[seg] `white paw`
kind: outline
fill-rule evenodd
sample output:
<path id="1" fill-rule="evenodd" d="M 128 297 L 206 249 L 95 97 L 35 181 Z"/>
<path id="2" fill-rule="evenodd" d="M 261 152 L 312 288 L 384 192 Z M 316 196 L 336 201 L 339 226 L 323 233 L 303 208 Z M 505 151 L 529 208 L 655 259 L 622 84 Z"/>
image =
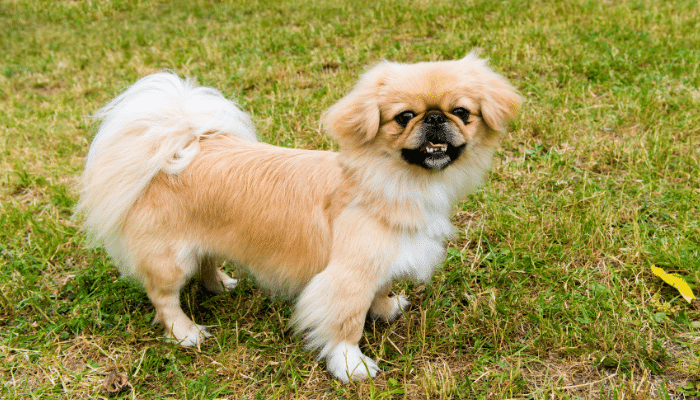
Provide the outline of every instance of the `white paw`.
<path id="1" fill-rule="evenodd" d="M 210 277 L 204 281 L 204 286 L 211 292 L 220 294 L 231 291 L 237 287 L 238 280 L 230 277 L 220 271 L 216 271 L 216 276 L 213 278 Z"/>
<path id="2" fill-rule="evenodd" d="M 404 310 L 409 306 L 410 302 L 405 296 L 401 295 L 397 295 L 392 299 L 394 302 L 394 306 L 389 315 L 388 321 L 392 321 L 396 319 L 401 316 Z"/>
<path id="3" fill-rule="evenodd" d="M 198 347 L 205 338 L 213 336 L 207 331 L 205 326 L 195 324 L 190 322 L 187 324 L 173 325 L 171 330 L 166 330 L 165 336 L 169 341 L 177 343 L 185 347 Z"/>
<path id="4" fill-rule="evenodd" d="M 397 295 L 389 298 L 388 299 L 389 304 L 386 308 L 389 310 L 380 312 L 374 311 L 370 312 L 371 317 L 376 319 L 380 319 L 386 322 L 390 322 L 397 319 L 402 315 L 404 310 L 409 306 L 410 302 L 405 296 L 401 295 Z"/>
<path id="5" fill-rule="evenodd" d="M 236 288 L 239 280 L 228 277 L 226 278 L 228 279 L 222 279 L 221 284 L 224 289 L 224 291 L 230 291 Z"/>
<path id="6" fill-rule="evenodd" d="M 328 371 L 334 376 L 346 384 L 350 379 L 355 380 L 361 380 L 370 377 L 375 377 L 379 369 L 376 363 L 371 359 L 362 354 L 362 353 L 357 345 L 353 345 L 343 342 L 335 347 L 329 354 L 326 359 Z"/>

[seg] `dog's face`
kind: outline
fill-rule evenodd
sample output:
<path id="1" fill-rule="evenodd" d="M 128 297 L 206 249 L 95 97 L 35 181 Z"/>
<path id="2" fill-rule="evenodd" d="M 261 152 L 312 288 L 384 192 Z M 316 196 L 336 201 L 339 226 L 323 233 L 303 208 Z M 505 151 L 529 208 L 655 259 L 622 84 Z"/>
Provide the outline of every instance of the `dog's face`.
<path id="1" fill-rule="evenodd" d="M 327 112 L 324 121 L 326 127 L 340 142 L 342 149 L 370 148 L 396 160 L 429 171 L 440 171 L 448 168 L 463 157 L 466 149 L 470 144 L 492 138 L 496 144 L 498 133 L 504 131 L 508 123 L 518 112 L 521 100 L 515 89 L 503 78 L 489 69 L 484 60 L 471 53 L 462 60 L 424 63 L 410 65 L 386 62 L 380 63 L 365 74 L 353 90 Z"/>
<path id="2" fill-rule="evenodd" d="M 386 147 L 401 157 L 404 162 L 430 170 L 441 170 L 448 167 L 461 156 L 470 137 L 474 135 L 475 123 L 479 117 L 474 111 L 478 111 L 477 105 L 467 96 L 454 90 L 458 80 L 456 76 L 444 73 L 439 69 L 429 68 L 420 73 L 418 77 L 406 76 L 407 81 L 385 86 L 384 91 L 384 102 L 380 104 L 380 124 L 375 140 L 386 143 Z"/>

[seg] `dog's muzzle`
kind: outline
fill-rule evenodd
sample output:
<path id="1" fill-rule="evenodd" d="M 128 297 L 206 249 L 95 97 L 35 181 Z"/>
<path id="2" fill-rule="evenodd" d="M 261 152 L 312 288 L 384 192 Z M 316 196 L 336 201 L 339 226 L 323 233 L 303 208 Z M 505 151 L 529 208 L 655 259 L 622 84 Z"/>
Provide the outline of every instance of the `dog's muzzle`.
<path id="1" fill-rule="evenodd" d="M 421 143 L 419 147 L 415 149 L 402 149 L 402 156 L 409 163 L 431 170 L 442 170 L 454 162 L 461 154 L 466 144 L 463 144 L 458 146 L 454 145 L 454 140 L 455 134 L 445 115 L 440 112 L 433 111 L 429 113 L 424 117 L 420 131 Z"/>

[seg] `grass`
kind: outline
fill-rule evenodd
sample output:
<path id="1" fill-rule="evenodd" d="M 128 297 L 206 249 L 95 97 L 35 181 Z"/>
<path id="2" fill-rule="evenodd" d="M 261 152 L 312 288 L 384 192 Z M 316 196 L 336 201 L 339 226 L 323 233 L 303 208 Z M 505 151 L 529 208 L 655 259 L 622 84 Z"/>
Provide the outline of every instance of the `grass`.
<path id="1" fill-rule="evenodd" d="M 112 369 L 126 374 L 132 388 L 115 398 L 303 398 L 668 399 L 700 396 L 700 302 L 687 303 L 648 270 L 652 264 L 683 276 L 697 293 L 700 289 L 700 43 L 698 1 L 559 1 L 372 2 L 283 0 L 275 2 L 137 1 L 0 1 L 0 183 L 0 398 L 105 398 L 101 384 Z M 408 292 L 413 306 L 400 321 L 390 324 L 367 321 L 362 347 L 384 370 L 372 381 L 342 384 L 329 378 L 324 366 L 285 330 L 291 307 L 261 291 L 247 278 L 235 292 L 212 297 L 195 282 L 183 291 L 183 309 L 216 334 L 199 349 L 185 349 L 163 342 L 160 328 L 151 326 L 154 312 L 141 288 L 121 278 L 102 251 L 86 249 L 86 238 L 71 214 L 77 197 L 75 188 L 95 127 L 89 115 L 142 75 L 168 68 L 218 88 L 250 112 L 263 140 L 283 146 L 331 149 L 336 144 L 319 132 L 319 114 L 343 95 L 366 66 L 384 58 L 407 62 L 458 58 L 481 46 L 496 70 L 508 77 L 526 98 L 522 113 L 499 150 L 489 183 L 455 209 L 454 221 L 460 232 L 451 243 L 444 267 L 428 286 L 397 282 L 395 290 Z"/>

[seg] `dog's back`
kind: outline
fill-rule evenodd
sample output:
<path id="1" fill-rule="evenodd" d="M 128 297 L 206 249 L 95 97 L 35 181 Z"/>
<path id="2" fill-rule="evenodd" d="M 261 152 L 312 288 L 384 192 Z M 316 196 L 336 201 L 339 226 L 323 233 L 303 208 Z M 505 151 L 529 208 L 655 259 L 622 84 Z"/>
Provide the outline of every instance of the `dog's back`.
<path id="1" fill-rule="evenodd" d="M 323 206 L 334 193 L 341 175 L 336 153 L 283 148 L 224 136 L 202 141 L 200 152 L 180 175 L 159 174 L 131 212 L 127 221 L 125 238 L 138 238 L 138 243 L 130 243 L 132 248 L 148 243 L 146 250 L 154 245 L 187 248 L 198 254 L 215 256 L 235 260 L 248 269 L 260 284 L 273 290 L 279 294 L 291 296 L 298 293 L 313 275 L 321 271 L 327 264 L 332 236 L 330 210 Z"/>

